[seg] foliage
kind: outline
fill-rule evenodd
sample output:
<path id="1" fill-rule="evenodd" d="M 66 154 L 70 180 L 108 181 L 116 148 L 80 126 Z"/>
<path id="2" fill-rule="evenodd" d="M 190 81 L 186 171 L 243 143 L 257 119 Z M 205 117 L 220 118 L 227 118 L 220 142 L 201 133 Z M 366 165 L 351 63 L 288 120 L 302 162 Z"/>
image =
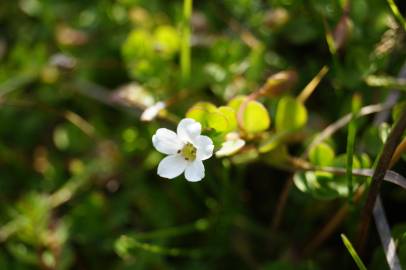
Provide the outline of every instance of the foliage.
<path id="1" fill-rule="evenodd" d="M 405 90 L 404 71 L 397 76 L 405 62 L 404 4 L 377 0 L 327 1 L 253 0 L 193 1 L 193 11 L 190 15 L 192 1 L 140 0 L 61 1 L 43 0 L 2 1 L 0 13 L 0 269 L 308 269 L 345 269 L 354 265 L 338 234 L 344 231 L 352 241 L 363 204 L 357 194 L 367 191 L 368 178 L 355 173 L 357 169 L 372 169 L 393 126 L 406 106 L 400 91 L 397 103 L 379 126 L 375 124 L 377 117 L 353 105 L 355 97 L 362 97 L 362 105 L 380 104 L 374 113 L 384 116 L 388 109 L 383 101 L 393 94 L 391 87 Z M 182 177 L 172 180 L 158 178 L 156 169 L 162 156 L 152 146 L 151 137 L 159 127 L 175 128 L 181 118 L 192 118 L 201 123 L 204 134 L 213 138 L 216 155 L 206 163 L 206 178 L 198 183 L 187 183 Z M 405 191 L 386 183 L 381 191 L 399 248 L 399 260 L 405 268 L 404 217 L 394 209 L 406 202 Z M 381 247 L 375 238 L 368 243 L 368 260 L 362 258 L 369 270 L 387 268 Z M 317 245 L 323 224 L 331 221 L 340 206 L 350 209 L 335 231 Z M 402 158 L 393 169 L 401 175 L 406 175 Z M 314 143 L 332 124 L 335 130 L 320 142 Z M 337 121 L 352 111 L 355 115 L 342 125 Z"/>

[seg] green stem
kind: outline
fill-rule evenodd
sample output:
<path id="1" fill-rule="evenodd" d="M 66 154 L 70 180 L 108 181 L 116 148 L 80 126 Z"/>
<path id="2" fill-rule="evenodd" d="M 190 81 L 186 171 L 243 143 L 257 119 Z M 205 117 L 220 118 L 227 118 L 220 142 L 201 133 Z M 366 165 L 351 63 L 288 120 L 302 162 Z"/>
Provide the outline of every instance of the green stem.
<path id="1" fill-rule="evenodd" d="M 184 235 L 190 234 L 196 232 L 201 232 L 209 229 L 210 225 L 210 221 L 204 218 L 200 219 L 193 223 L 174 227 L 165 228 L 149 232 L 140 233 L 134 234 L 127 237 L 133 238 L 139 240 L 150 240 L 174 237 Z"/>
<path id="2" fill-rule="evenodd" d="M 347 160 L 346 173 L 348 184 L 348 196 L 350 203 L 352 202 L 353 198 L 353 176 L 352 172 L 353 168 L 353 160 L 354 152 L 355 138 L 357 129 L 356 120 L 358 113 L 361 107 L 361 101 L 360 96 L 356 95 L 354 95 L 352 102 L 352 115 L 351 120 L 348 127 L 347 146 Z"/>
<path id="3" fill-rule="evenodd" d="M 134 253 L 136 249 L 156 254 L 176 257 L 179 256 L 196 258 L 201 257 L 204 253 L 202 249 L 179 248 L 167 247 L 159 245 L 138 241 L 137 239 L 133 238 L 123 235 L 115 243 L 115 249 L 119 256 L 124 258 L 129 257 Z"/>
<path id="4" fill-rule="evenodd" d="M 188 81 L 190 77 L 191 63 L 191 51 L 190 46 L 191 32 L 190 21 L 192 12 L 193 0 L 184 0 L 183 10 L 183 14 L 182 29 L 181 28 L 182 35 L 181 40 L 182 38 L 181 49 L 181 60 L 180 58 L 181 66 L 181 71 L 183 82 L 184 83 Z"/>

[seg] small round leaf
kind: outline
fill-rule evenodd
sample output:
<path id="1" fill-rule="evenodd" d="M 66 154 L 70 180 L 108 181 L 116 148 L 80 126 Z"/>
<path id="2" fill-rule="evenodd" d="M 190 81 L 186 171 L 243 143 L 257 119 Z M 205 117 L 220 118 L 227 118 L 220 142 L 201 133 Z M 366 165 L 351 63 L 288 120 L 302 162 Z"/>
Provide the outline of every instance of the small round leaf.
<path id="1" fill-rule="evenodd" d="M 201 123 L 203 127 L 208 127 L 208 118 L 209 114 L 216 111 L 217 110 L 216 106 L 211 103 L 207 102 L 199 102 L 195 104 L 187 111 L 186 116 L 187 118 L 191 118 Z"/>
<path id="2" fill-rule="evenodd" d="M 243 126 L 246 131 L 250 133 L 254 133 L 263 131 L 269 128 L 271 120 L 270 119 L 267 109 L 260 103 L 256 101 L 249 101 L 249 102 L 246 107 L 244 113 L 244 117 Z"/>
<path id="3" fill-rule="evenodd" d="M 275 124 L 277 132 L 289 132 L 297 130 L 301 128 L 306 125 L 307 119 L 307 111 L 305 107 L 302 103 L 291 97 L 284 97 L 280 99 L 277 107 Z"/>
<path id="4" fill-rule="evenodd" d="M 311 149 L 309 153 L 309 158 L 312 164 L 320 166 L 327 166 L 331 165 L 334 159 L 335 155 L 334 151 L 328 144 L 324 143 L 320 143 Z"/>

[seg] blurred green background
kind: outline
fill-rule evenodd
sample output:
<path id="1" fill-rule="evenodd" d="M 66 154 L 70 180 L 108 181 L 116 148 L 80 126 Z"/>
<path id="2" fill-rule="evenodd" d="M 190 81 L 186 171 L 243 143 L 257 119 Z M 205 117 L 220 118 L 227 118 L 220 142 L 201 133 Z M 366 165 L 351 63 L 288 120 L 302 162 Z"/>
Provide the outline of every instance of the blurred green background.
<path id="1" fill-rule="evenodd" d="M 0 9 L 0 269 L 257 269 L 278 270 L 301 269 L 352 269 L 354 265 L 338 234 L 334 234 L 320 248 L 306 252 L 306 248 L 318 230 L 345 201 L 342 197 L 324 201 L 292 186 L 280 226 L 276 229 L 272 227 L 279 196 L 290 173 L 270 165 L 261 158 L 235 160 L 213 158 L 205 162 L 206 176 L 200 183 L 188 183 L 182 177 L 172 180 L 158 178 L 156 168 L 162 157 L 152 146 L 151 137 L 159 126 L 175 129 L 176 123 L 194 103 L 205 100 L 221 106 L 237 95 L 248 94 L 262 86 L 270 74 L 291 69 L 298 79 L 286 94 L 296 97 L 323 66 L 329 66 L 329 72 L 306 103 L 309 119 L 303 139 L 289 146 L 290 154 L 300 156 L 311 136 L 350 111 L 354 93 L 361 95 L 364 105 L 383 102 L 394 84 L 400 84 L 395 79 L 406 58 L 404 30 L 392 14 L 385 0 L 324 1 L 312 0 L 194 0 L 191 21 L 191 72 L 189 77 L 181 71 L 180 55 L 182 51 L 183 2 L 179 0 L 17 0 L 2 0 Z M 402 263 L 406 262 L 403 240 L 405 216 L 398 212 L 406 203 L 405 193 L 397 187 L 384 185 L 383 193 L 389 221 L 394 225 Z M 361 121 L 356 143 L 374 160 L 381 144 L 368 141 L 372 118 Z M 366 262 L 370 269 L 387 269 L 379 239 L 373 229 Z M 140 121 L 142 111 L 160 100 L 167 101 L 168 109 L 149 123 Z M 353 235 L 359 215 L 355 206 L 338 230 Z M 346 133 L 345 128 L 330 142 L 338 153 L 346 153 Z M 261 100 L 273 120 L 279 97 Z M 401 173 L 404 165 L 402 160 L 397 168 Z"/>

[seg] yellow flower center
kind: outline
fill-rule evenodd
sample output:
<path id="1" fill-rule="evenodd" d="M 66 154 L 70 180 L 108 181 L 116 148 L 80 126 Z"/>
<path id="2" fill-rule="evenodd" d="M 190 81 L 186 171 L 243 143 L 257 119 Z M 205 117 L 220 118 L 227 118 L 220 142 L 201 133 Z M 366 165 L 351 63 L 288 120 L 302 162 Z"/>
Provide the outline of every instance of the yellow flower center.
<path id="1" fill-rule="evenodd" d="M 191 143 L 187 143 L 183 148 L 184 149 L 177 151 L 186 159 L 184 160 L 190 161 L 194 161 L 196 158 L 196 149 Z"/>

